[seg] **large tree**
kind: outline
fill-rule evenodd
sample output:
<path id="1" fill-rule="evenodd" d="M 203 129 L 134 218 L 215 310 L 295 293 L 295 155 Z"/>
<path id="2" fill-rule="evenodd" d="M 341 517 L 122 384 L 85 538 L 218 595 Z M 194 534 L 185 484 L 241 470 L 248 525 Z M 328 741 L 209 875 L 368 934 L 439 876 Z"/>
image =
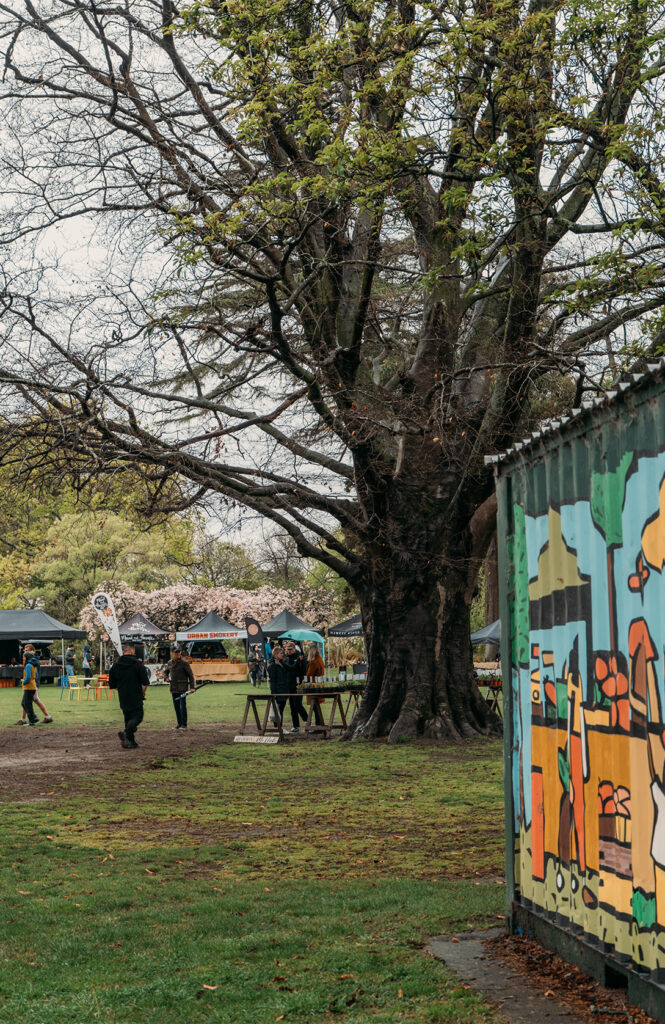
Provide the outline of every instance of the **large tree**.
<path id="1" fill-rule="evenodd" d="M 492 481 L 482 457 L 509 446 L 526 421 L 532 391 L 546 375 L 576 373 L 579 388 L 600 387 L 637 339 L 657 334 L 663 301 L 663 27 L 660 6 L 641 0 L 425 0 L 206 0 L 179 9 L 169 0 L 6 0 L 0 4 L 6 42 L 4 98 L 9 111 L 4 151 L 11 201 L 3 201 L 6 243 L 20 247 L 9 263 L 1 373 L 16 417 L 40 416 L 63 448 L 94 468 L 112 459 L 140 466 L 155 481 L 177 473 L 191 482 L 193 499 L 211 491 L 285 529 L 304 556 L 316 557 L 350 583 L 361 603 L 369 657 L 368 685 L 352 735 L 457 737 L 496 728 L 472 680 L 468 616 L 476 574 L 492 528 Z M 107 225 L 115 260 L 99 294 L 84 296 L 78 283 L 63 303 L 51 264 L 39 275 L 21 259 L 20 246 L 54 223 L 77 223 Z M 142 260 L 127 268 L 128 241 L 145 246 Z M 162 278 L 153 290 L 139 283 L 159 268 Z"/>

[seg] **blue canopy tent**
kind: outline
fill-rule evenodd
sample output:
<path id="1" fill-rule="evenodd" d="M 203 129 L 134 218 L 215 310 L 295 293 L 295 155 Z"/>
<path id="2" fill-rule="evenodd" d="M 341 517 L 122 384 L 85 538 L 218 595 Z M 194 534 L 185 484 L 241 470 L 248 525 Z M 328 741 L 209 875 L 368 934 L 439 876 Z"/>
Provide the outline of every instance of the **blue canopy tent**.
<path id="1" fill-rule="evenodd" d="M 309 629 L 294 629 L 285 632 L 280 635 L 280 639 L 292 639 L 296 641 L 310 641 L 322 644 L 324 643 L 324 637 L 317 631 Z"/>

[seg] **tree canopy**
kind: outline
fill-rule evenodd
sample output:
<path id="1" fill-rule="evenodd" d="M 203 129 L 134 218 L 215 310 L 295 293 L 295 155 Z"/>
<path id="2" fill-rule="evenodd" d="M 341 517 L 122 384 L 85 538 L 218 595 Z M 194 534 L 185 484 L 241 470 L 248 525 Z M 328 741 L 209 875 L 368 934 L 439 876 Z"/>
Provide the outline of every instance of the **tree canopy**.
<path id="1" fill-rule="evenodd" d="M 491 533 L 491 480 L 482 457 L 510 445 L 544 379 L 573 374 L 578 394 L 603 387 L 639 349 L 660 344 L 663 302 L 663 14 L 647 0 L 533 2 L 369 0 L 203 0 L 178 9 L 168 0 L 139 0 L 126 8 L 88 0 L 13 0 L 0 4 L 6 46 L 4 100 L 10 125 L 3 160 L 10 183 L 3 238 L 13 254 L 6 273 L 0 378 L 17 421 L 39 416 L 62 447 L 99 472 L 112 460 L 139 467 L 154 486 L 178 474 L 190 483 L 189 501 L 211 492 L 269 519 L 292 537 L 302 554 L 318 558 L 352 586 L 360 600 L 368 641 L 369 683 L 353 735 L 461 735 L 496 728 L 473 685 L 467 637 L 476 570 Z M 26 242 L 75 219 L 96 225 L 113 253 L 108 274 L 63 288 L 54 261 L 27 262 Z"/>

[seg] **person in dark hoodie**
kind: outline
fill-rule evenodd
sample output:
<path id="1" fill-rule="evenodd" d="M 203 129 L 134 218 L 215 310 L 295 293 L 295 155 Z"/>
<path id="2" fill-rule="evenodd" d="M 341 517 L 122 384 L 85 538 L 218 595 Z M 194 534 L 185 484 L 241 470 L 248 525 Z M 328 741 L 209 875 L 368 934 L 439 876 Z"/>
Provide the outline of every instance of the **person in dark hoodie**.
<path id="1" fill-rule="evenodd" d="M 22 683 L 23 695 L 21 705 L 26 713 L 28 722 L 31 727 L 38 723 L 38 719 L 35 713 L 33 705 L 38 686 L 40 663 L 33 645 L 29 644 L 24 647 L 24 654 L 26 659 L 23 679 Z"/>
<path id="2" fill-rule="evenodd" d="M 124 716 L 125 728 L 117 734 L 124 749 L 136 749 L 138 745 L 135 740 L 135 731 L 143 719 L 143 704 L 146 690 L 149 683 L 149 677 L 144 665 L 135 655 L 134 644 L 122 644 L 122 654 L 112 666 L 109 673 L 109 687 L 117 689 L 120 706 Z"/>

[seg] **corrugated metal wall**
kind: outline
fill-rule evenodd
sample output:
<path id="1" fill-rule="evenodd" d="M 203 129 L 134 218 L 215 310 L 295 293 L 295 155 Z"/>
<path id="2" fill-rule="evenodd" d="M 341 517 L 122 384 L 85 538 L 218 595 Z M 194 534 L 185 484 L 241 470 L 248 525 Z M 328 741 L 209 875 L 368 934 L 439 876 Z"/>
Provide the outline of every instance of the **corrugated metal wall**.
<path id="1" fill-rule="evenodd" d="M 497 467 L 501 554 L 506 589 L 502 609 L 502 664 L 508 720 L 508 874 L 515 904 L 611 958 L 621 968 L 661 985 L 665 979 L 665 427 L 665 386 L 659 374 L 507 456 Z"/>

